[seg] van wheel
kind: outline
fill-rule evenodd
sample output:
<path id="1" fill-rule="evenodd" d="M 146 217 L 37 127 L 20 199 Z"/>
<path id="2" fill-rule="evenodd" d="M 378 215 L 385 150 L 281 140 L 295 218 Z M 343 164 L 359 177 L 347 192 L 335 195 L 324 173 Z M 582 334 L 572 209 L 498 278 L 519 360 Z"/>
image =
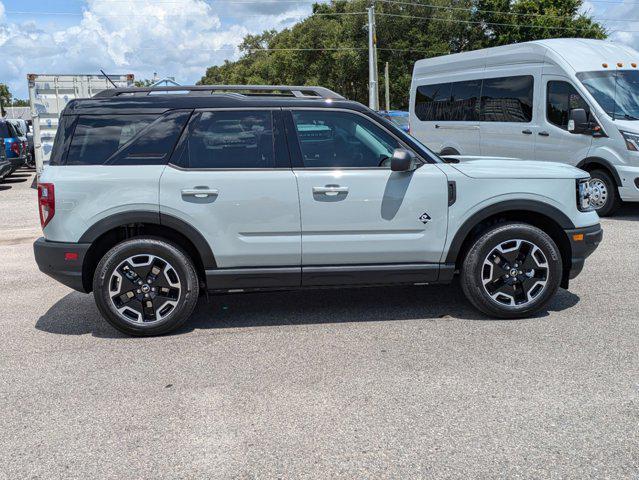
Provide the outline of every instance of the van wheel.
<path id="1" fill-rule="evenodd" d="M 543 307 L 557 291 L 562 274 L 562 259 L 558 248 L 553 240 L 541 230 L 531 225 L 519 223 L 507 223 L 495 226 L 481 235 L 470 248 L 462 266 L 460 279 L 464 293 L 468 299 L 477 309 L 490 316 L 500 318 L 520 318 L 529 316 Z"/>
<path id="2" fill-rule="evenodd" d="M 603 217 L 612 215 L 621 205 L 621 200 L 619 196 L 616 183 L 609 173 L 600 169 L 590 172 L 591 178 L 590 182 L 591 190 L 591 204 L 596 210 L 599 215 Z"/>
<path id="3" fill-rule="evenodd" d="M 183 251 L 174 245 L 163 240 L 150 238 L 135 238 L 120 243 L 107 252 L 100 261 L 95 271 L 93 283 L 94 297 L 98 308 L 103 317 L 116 329 L 129 335 L 144 336 L 161 335 L 179 327 L 190 317 L 196 305 L 199 292 L 199 284 L 197 274 L 192 261 Z"/>

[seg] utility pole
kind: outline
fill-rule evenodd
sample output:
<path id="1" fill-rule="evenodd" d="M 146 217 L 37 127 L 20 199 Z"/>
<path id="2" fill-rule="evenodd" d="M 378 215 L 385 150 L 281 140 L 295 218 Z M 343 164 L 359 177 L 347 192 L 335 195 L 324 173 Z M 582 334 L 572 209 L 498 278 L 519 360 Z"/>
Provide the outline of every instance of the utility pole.
<path id="1" fill-rule="evenodd" d="M 374 6 L 368 7 L 369 50 L 369 108 L 375 110 L 379 110 L 378 83 L 377 60 L 377 55 L 375 23 L 375 17 Z"/>
<path id="2" fill-rule="evenodd" d="M 388 112 L 390 109 L 390 102 L 389 81 L 389 63 L 385 61 L 385 73 L 384 71 L 385 79 L 385 108 Z"/>

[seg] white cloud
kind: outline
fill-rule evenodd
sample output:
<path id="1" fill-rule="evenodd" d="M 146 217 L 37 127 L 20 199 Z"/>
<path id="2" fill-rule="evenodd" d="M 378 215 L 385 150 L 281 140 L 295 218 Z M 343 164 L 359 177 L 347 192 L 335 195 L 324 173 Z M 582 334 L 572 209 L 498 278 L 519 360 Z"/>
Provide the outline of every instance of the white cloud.
<path id="1" fill-rule="evenodd" d="M 238 56 L 237 46 L 247 33 L 258 33 L 269 28 L 283 28 L 311 12 L 308 0 L 281 2 L 264 1 L 260 3 L 243 0 L 236 2 L 207 2 L 203 0 L 177 0 L 158 2 L 151 0 L 87 0 L 81 15 L 74 24 L 65 28 L 46 30 L 35 22 L 17 23 L 8 21 L 4 5 L 0 0 L 0 82 L 6 82 L 17 97 L 27 98 L 26 73 L 93 73 L 103 69 L 109 73 L 134 73 L 137 78 L 150 78 L 155 71 L 161 76 L 175 76 L 179 82 L 191 83 L 199 79 L 207 67 Z"/>

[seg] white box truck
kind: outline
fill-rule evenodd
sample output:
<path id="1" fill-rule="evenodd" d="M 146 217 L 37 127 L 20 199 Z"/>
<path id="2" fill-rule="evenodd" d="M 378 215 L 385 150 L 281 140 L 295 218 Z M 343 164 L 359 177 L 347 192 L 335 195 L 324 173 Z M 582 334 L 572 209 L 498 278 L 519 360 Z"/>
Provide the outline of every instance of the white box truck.
<path id="1" fill-rule="evenodd" d="M 36 167 L 38 175 L 42 172 L 43 166 L 48 162 L 58 126 L 58 121 L 60 114 L 68 102 L 77 98 L 88 98 L 106 89 L 115 88 L 114 83 L 119 89 L 134 86 L 134 74 L 105 75 L 76 74 L 28 74 L 29 99 L 33 124 L 33 136 Z"/>
<path id="2" fill-rule="evenodd" d="M 410 133 L 434 151 L 451 156 L 495 156 L 530 160 L 564 162 L 586 170 L 591 174 L 591 202 L 601 216 L 611 215 L 622 202 L 639 202 L 639 52 L 624 45 L 598 40 L 567 38 L 543 40 L 467 52 L 421 60 L 415 63 L 410 94 Z"/>

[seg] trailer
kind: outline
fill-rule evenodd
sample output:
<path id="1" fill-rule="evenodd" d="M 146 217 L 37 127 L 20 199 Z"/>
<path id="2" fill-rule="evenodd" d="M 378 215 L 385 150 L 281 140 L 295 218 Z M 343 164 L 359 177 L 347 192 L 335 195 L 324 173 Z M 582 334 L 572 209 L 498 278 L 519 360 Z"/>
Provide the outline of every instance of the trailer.
<path id="1" fill-rule="evenodd" d="M 108 79 L 105 75 L 79 74 L 28 74 L 29 99 L 33 129 L 34 150 L 37 174 L 39 175 L 49 160 L 58 125 L 59 116 L 69 101 L 80 98 L 89 98 L 106 89 L 115 88 L 114 84 L 119 88 L 133 87 L 134 83 L 134 74 L 108 75 Z"/>

